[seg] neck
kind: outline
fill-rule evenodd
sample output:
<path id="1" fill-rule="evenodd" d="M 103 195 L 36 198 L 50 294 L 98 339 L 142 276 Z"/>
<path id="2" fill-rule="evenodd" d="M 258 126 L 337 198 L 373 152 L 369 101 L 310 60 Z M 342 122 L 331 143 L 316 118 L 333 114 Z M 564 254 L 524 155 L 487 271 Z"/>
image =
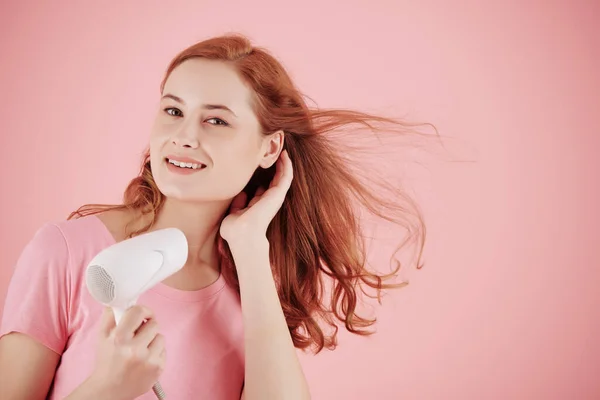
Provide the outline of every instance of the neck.
<path id="1" fill-rule="evenodd" d="M 174 227 L 180 229 L 185 235 L 187 239 L 189 248 L 189 255 L 185 267 L 192 267 L 207 266 L 218 270 L 218 254 L 216 245 L 221 221 L 229 205 L 229 202 L 209 202 L 200 204 L 187 202 L 182 202 L 175 199 L 166 199 L 166 200 L 157 218 L 152 230 Z"/>

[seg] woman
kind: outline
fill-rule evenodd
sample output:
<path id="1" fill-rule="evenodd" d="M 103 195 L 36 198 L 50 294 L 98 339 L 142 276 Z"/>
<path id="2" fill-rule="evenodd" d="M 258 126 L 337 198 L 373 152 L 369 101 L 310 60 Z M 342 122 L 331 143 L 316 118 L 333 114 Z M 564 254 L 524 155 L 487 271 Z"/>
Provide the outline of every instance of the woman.
<path id="1" fill-rule="evenodd" d="M 425 233 L 417 209 L 401 191 L 388 200 L 375 197 L 346 162 L 345 155 L 323 134 L 349 127 L 389 123 L 390 129 L 408 131 L 408 124 L 352 111 L 309 109 L 282 66 L 267 51 L 254 47 L 242 36 L 230 35 L 202 41 L 185 50 L 171 62 L 161 86 L 160 106 L 150 137 L 150 145 L 140 173 L 127 187 L 123 204 L 114 206 L 87 205 L 74 212 L 68 220 L 44 225 L 22 252 L 8 290 L 0 335 L 0 399 L 153 399 L 152 385 L 159 380 L 170 399 L 306 399 L 311 397 L 294 349 L 334 349 L 337 319 L 351 332 L 364 335 L 373 322 L 356 314 L 359 291 L 369 287 L 377 291 L 398 285 L 383 283 L 386 277 L 367 270 L 359 226 L 357 203 L 376 215 L 404 226 L 420 251 Z M 140 233 L 174 226 L 184 231 L 189 243 L 189 257 L 183 269 L 144 294 L 136 306 L 128 310 L 117 328 L 111 312 L 95 302 L 86 291 L 82 271 L 93 256 L 110 245 Z M 332 284 L 330 298 L 325 297 L 328 282 Z"/>

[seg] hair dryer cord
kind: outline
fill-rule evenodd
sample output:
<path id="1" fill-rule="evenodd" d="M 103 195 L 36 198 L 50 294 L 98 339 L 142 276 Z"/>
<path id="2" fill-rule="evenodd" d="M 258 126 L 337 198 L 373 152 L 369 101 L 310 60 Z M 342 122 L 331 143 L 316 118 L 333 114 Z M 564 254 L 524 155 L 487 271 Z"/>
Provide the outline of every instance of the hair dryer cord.
<path id="1" fill-rule="evenodd" d="M 157 398 L 157 399 L 162 400 L 166 399 L 166 394 L 161 385 L 160 382 L 156 382 L 154 386 L 152 388 Z"/>

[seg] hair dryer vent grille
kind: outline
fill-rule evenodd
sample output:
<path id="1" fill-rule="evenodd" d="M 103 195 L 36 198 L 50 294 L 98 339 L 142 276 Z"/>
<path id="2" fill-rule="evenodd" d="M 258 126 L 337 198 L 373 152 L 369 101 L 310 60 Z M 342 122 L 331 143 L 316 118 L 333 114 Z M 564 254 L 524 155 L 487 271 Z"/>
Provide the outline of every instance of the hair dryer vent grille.
<path id="1" fill-rule="evenodd" d="M 112 278 L 105 270 L 105 269 L 98 265 L 91 265 L 88 269 L 87 273 L 88 287 L 93 297 L 98 301 L 102 303 L 109 303 L 114 299 L 115 293 L 115 286 Z"/>

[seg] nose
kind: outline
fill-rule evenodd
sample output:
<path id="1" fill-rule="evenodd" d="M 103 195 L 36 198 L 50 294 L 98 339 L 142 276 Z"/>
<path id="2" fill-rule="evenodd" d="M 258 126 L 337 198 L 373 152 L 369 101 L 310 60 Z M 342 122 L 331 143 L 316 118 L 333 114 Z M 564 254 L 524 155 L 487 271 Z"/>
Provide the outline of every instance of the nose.
<path id="1" fill-rule="evenodd" d="M 174 133 L 171 139 L 173 144 L 176 146 L 191 148 L 195 149 L 195 148 L 199 147 L 198 133 L 194 127 L 189 125 L 182 126 L 182 127 Z"/>

